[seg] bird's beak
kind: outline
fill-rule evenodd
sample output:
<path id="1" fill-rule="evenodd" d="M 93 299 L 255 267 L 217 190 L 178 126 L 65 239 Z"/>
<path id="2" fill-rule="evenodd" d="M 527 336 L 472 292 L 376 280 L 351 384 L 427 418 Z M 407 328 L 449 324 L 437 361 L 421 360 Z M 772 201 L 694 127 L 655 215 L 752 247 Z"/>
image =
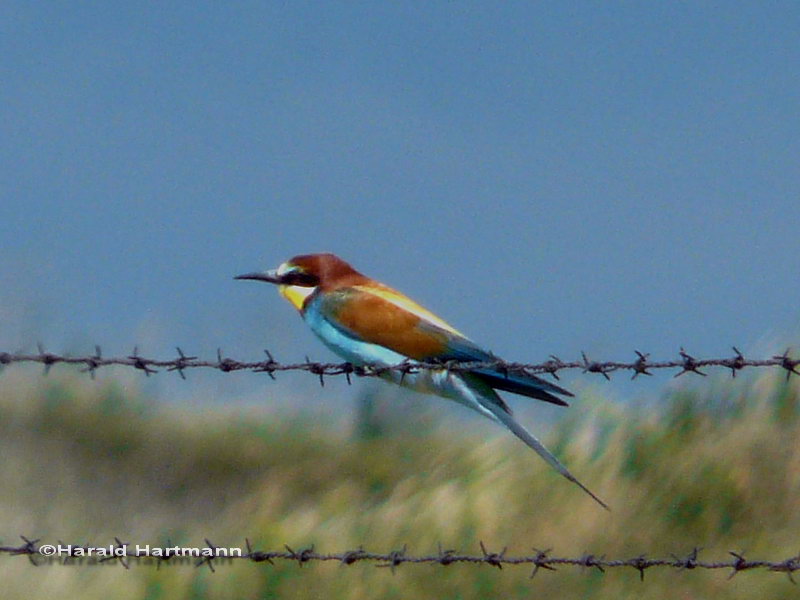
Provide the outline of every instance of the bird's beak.
<path id="1" fill-rule="evenodd" d="M 280 284 L 282 279 L 277 273 L 276 270 L 268 270 L 270 271 L 248 273 L 236 276 L 234 279 L 241 280 L 254 280 L 266 282 L 274 284 Z"/>

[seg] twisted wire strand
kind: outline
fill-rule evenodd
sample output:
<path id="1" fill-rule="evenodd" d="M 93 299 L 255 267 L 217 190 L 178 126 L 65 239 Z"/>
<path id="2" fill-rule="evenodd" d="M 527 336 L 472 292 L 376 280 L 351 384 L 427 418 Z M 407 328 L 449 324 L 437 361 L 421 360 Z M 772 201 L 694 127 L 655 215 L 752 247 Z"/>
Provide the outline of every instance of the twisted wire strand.
<path id="1" fill-rule="evenodd" d="M 499 552 L 491 551 L 480 541 L 481 554 L 465 554 L 439 546 L 438 553 L 426 555 L 409 554 L 407 547 L 384 553 L 370 552 L 362 548 L 328 553 L 317 552 L 313 547 L 295 550 L 287 545 L 284 550 L 262 551 L 254 549 L 249 540 L 245 540 L 244 550 L 240 554 L 226 555 L 223 547 L 217 546 L 205 538 L 205 547 L 192 550 L 207 551 L 208 555 L 193 561 L 196 567 L 205 565 L 213 571 L 217 565 L 226 560 L 242 560 L 273 565 L 278 561 L 296 562 L 299 566 L 311 562 L 337 562 L 347 566 L 357 563 L 371 563 L 378 567 L 389 567 L 392 571 L 404 564 L 434 564 L 444 566 L 455 564 L 487 565 L 501 569 L 505 566 L 532 566 L 531 578 L 541 570 L 556 571 L 560 567 L 594 568 L 602 572 L 611 569 L 623 568 L 636 570 L 643 581 L 645 571 L 656 568 L 679 570 L 729 570 L 729 579 L 741 572 L 758 570 L 786 574 L 792 583 L 796 583 L 792 575 L 800 569 L 800 554 L 779 560 L 748 559 L 742 552 L 728 552 L 731 558 L 725 560 L 707 561 L 699 559 L 699 549 L 695 548 L 685 556 L 673 555 L 669 558 L 653 558 L 643 554 L 628 558 L 612 559 L 588 553 L 573 557 L 551 555 L 551 549 L 541 550 L 533 548 L 534 554 L 516 556 L 507 554 L 507 547 Z M 131 560 L 147 559 L 156 561 L 157 566 L 180 557 L 180 548 L 171 546 L 169 541 L 160 555 L 141 551 L 116 537 L 114 543 L 101 547 L 84 545 L 54 544 L 40 544 L 40 540 L 20 536 L 23 543 L 17 546 L 0 546 L 0 556 L 27 556 L 33 565 L 39 566 L 45 558 L 55 558 L 62 564 L 88 557 L 99 562 L 117 561 L 127 569 Z M 56 555 L 42 550 L 61 548 Z M 163 553 L 174 548 L 174 553 Z"/>
<path id="2" fill-rule="evenodd" d="M 677 370 L 675 378 L 691 372 L 704 377 L 708 367 L 722 367 L 730 370 L 732 377 L 745 368 L 781 368 L 786 374 L 787 381 L 792 375 L 800 375 L 800 359 L 791 358 L 789 348 L 783 354 L 759 359 L 748 359 L 734 346 L 734 356 L 723 358 L 696 358 L 681 348 L 677 359 L 656 361 L 647 353 L 635 351 L 636 359 L 631 361 L 592 361 L 583 352 L 580 360 L 564 361 L 552 354 L 547 361 L 540 363 L 525 363 L 496 360 L 481 362 L 428 362 L 408 361 L 394 365 L 371 365 L 359 366 L 346 362 L 313 362 L 308 359 L 299 363 L 279 363 L 269 350 L 265 350 L 266 360 L 256 361 L 244 361 L 226 357 L 218 350 L 216 360 L 209 360 L 187 355 L 177 347 L 177 357 L 169 359 L 157 359 L 141 356 L 136 347 L 130 355 L 119 357 L 103 357 L 100 347 L 96 346 L 94 355 L 70 356 L 47 352 L 40 344 L 37 353 L 0 352 L 0 367 L 20 363 L 37 363 L 43 365 L 46 375 L 53 365 L 61 364 L 82 366 L 81 371 L 89 373 L 93 377 L 99 369 L 114 366 L 138 369 L 148 376 L 162 369 L 177 372 L 184 380 L 188 369 L 211 369 L 226 373 L 238 371 L 264 372 L 274 379 L 276 373 L 290 371 L 307 372 L 318 376 L 324 386 L 324 377 L 345 375 L 349 383 L 352 375 L 363 377 L 379 376 L 388 371 L 397 371 L 406 374 L 426 369 L 447 369 L 453 372 L 464 372 L 480 368 L 491 368 L 510 374 L 548 374 L 559 380 L 559 372 L 579 369 L 584 373 L 597 374 L 610 380 L 610 374 L 620 371 L 632 372 L 632 380 L 641 375 L 652 375 L 654 370 Z"/>

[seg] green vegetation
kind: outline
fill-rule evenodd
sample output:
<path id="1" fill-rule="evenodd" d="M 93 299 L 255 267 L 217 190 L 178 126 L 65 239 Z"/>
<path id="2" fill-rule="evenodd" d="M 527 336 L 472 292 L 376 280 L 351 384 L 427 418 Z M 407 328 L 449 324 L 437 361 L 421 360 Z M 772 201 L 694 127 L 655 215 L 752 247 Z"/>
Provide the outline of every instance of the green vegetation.
<path id="1" fill-rule="evenodd" d="M 302 420 L 228 407 L 161 406 L 118 383 L 38 376 L 11 369 L 0 375 L 0 543 L 18 544 L 20 534 L 67 542 L 109 544 L 115 536 L 133 544 L 197 546 L 206 538 L 221 546 L 243 546 L 245 536 L 261 550 L 314 546 L 320 552 L 359 548 L 383 552 L 407 546 L 412 554 L 435 553 L 438 546 L 479 554 L 479 540 L 495 551 L 507 545 L 509 554 L 532 554 L 532 548 L 552 548 L 557 555 L 579 556 L 585 552 L 613 557 L 685 555 L 699 545 L 702 558 L 727 560 L 729 551 L 744 551 L 749 558 L 782 559 L 798 553 L 800 474 L 800 387 L 777 376 L 699 383 L 668 395 L 649 409 L 616 406 L 599 398 L 583 398 L 546 439 L 578 476 L 613 507 L 610 515 L 552 471 L 513 438 L 488 427 L 403 428 L 355 441 L 348 433 Z M 395 573 L 369 565 L 232 563 L 218 566 L 216 573 L 187 566 L 132 564 L 129 571 L 119 566 L 33 566 L 23 557 L 1 556 L 4 598 L 56 597 L 173 599 L 178 598 L 620 598 L 786 597 L 797 592 L 784 573 L 746 572 L 728 581 L 728 572 L 649 570 L 643 585 L 636 570 L 586 571 L 571 567 L 541 572 L 531 581 L 528 567 L 402 565 Z"/>

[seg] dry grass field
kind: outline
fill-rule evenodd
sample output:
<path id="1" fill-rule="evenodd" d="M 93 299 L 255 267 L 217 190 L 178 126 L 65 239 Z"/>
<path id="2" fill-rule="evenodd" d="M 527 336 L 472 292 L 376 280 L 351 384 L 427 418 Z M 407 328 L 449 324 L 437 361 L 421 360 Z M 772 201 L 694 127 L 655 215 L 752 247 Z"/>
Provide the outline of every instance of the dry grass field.
<path id="1" fill-rule="evenodd" d="M 442 547 L 480 554 L 479 541 L 511 555 L 532 554 L 532 548 L 552 548 L 555 554 L 577 556 L 586 552 L 613 557 L 685 555 L 699 545 L 702 558 L 728 560 L 728 551 L 743 551 L 748 557 L 778 560 L 800 553 L 800 387 L 776 374 L 750 379 L 701 381 L 644 408 L 614 406 L 600 398 L 584 398 L 545 438 L 576 474 L 612 506 L 611 514 L 602 510 L 574 486 L 560 478 L 510 435 L 486 436 L 486 428 L 436 426 L 427 431 L 402 428 L 365 441 L 317 420 L 217 407 L 165 406 L 114 380 L 96 381 L 9 369 L 0 378 L 0 544 L 17 544 L 19 534 L 66 542 L 108 544 L 117 536 L 132 543 L 202 545 L 205 537 L 222 546 L 241 546 L 247 536 L 258 549 L 281 550 L 285 544 L 331 552 L 360 547 L 382 553 L 408 545 L 409 553 L 430 554 Z M 500 570 L 484 565 L 403 565 L 394 572 L 370 564 L 233 562 L 210 569 L 170 563 L 159 567 L 133 561 L 128 571 L 117 564 L 33 567 L 25 557 L 0 556 L 4 598 L 11 600 L 36 597 L 145 599 L 262 598 L 625 598 L 782 598 L 798 592 L 784 573 L 745 572 L 730 580 L 726 571 L 651 569 L 642 583 L 635 569 L 597 570 L 565 567 L 529 578 L 529 567 L 507 566 Z"/>

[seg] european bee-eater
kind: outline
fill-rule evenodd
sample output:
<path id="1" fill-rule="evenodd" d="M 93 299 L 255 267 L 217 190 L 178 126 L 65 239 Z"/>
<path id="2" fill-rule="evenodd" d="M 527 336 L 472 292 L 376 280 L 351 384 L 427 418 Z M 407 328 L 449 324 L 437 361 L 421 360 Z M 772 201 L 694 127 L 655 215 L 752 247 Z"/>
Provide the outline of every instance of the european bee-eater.
<path id="1" fill-rule="evenodd" d="M 281 294 L 295 307 L 312 330 L 333 352 L 355 365 L 374 364 L 384 366 L 398 365 L 410 359 L 425 362 L 489 362 L 498 360 L 496 356 L 480 347 L 446 322 L 399 292 L 362 274 L 332 253 L 298 255 L 273 270 L 240 275 L 235 279 L 251 279 L 276 284 Z M 573 396 L 569 391 L 530 374 L 504 372 L 494 368 L 478 368 L 468 371 L 451 371 L 445 367 L 404 374 L 396 370 L 385 371 L 381 377 L 421 392 L 434 394 L 456 401 L 505 426 L 562 475 L 579 486 L 606 509 L 606 504 L 575 478 L 545 446 L 513 418 L 511 410 L 495 390 L 506 391 L 565 406 L 566 402 L 556 395 Z"/>

